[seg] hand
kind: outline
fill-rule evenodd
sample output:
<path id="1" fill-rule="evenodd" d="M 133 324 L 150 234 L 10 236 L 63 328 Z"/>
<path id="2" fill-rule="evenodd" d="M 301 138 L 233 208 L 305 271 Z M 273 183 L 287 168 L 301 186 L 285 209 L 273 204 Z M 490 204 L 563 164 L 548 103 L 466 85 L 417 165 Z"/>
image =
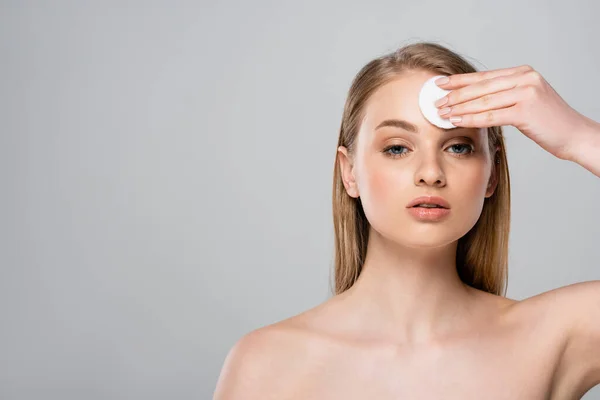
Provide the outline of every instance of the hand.
<path id="1" fill-rule="evenodd" d="M 451 107 L 451 112 L 440 116 L 447 118 L 454 116 L 462 116 L 462 121 L 452 123 L 461 127 L 486 127 L 506 125 L 514 126 L 547 151 L 561 159 L 573 161 L 576 156 L 575 151 L 585 139 L 590 120 L 569 106 L 537 71 L 527 65 L 518 67 L 453 75 L 449 76 L 449 83 L 437 85 L 452 92 L 436 102 L 436 106 Z M 447 97 L 448 101 L 440 105 Z"/>

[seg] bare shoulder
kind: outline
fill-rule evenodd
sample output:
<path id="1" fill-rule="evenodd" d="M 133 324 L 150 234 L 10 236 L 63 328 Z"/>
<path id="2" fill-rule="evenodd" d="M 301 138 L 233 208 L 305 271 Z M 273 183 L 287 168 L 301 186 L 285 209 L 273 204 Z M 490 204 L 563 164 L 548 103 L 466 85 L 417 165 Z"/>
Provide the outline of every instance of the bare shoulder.
<path id="1" fill-rule="evenodd" d="M 593 280 L 591 281 L 579 282 L 549 290 L 522 300 L 518 303 L 528 304 L 540 304 L 544 303 L 550 305 L 559 306 L 566 302 L 568 303 L 577 302 L 597 293 L 600 287 L 600 280 Z"/>
<path id="2" fill-rule="evenodd" d="M 555 369 L 554 390 L 557 398 L 573 398 L 570 396 L 582 396 L 590 389 L 600 383 L 600 280 L 575 283 L 550 290 L 525 299 L 519 302 L 515 309 L 520 316 L 533 322 L 531 329 L 540 327 L 545 336 L 552 339 L 552 346 L 560 350 L 560 356 Z"/>
<path id="3" fill-rule="evenodd" d="M 576 283 L 556 288 L 530 297 L 515 303 L 515 308 L 523 315 L 532 317 L 539 316 L 538 321 L 546 320 L 555 325 L 561 327 L 566 336 L 570 336 L 592 317 L 600 317 L 600 280 L 596 280 Z"/>
<path id="4" fill-rule="evenodd" d="M 303 313 L 249 332 L 240 338 L 229 351 L 224 362 L 217 384 L 214 395 L 214 400 L 247 399 L 259 399 L 263 400 L 281 398 L 281 393 L 287 393 L 295 383 L 294 377 L 301 373 L 305 368 L 306 355 L 315 352 L 315 334 L 305 326 L 306 315 L 310 310 Z"/>

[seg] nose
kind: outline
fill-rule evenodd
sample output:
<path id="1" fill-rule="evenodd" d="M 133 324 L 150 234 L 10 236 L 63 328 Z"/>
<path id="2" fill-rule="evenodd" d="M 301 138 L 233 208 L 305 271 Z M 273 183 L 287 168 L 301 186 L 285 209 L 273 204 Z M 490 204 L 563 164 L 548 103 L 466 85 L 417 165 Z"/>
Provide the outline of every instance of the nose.
<path id="1" fill-rule="evenodd" d="M 446 178 L 437 154 L 422 154 L 417 162 L 417 166 L 414 177 L 415 181 L 415 185 L 419 186 L 426 185 L 438 187 L 443 187 L 446 183 Z"/>

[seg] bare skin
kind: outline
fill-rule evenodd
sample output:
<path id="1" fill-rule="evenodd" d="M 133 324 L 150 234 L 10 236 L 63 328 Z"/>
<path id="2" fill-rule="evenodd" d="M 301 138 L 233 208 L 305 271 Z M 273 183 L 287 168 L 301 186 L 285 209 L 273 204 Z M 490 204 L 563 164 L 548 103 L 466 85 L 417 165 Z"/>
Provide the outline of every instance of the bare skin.
<path id="1" fill-rule="evenodd" d="M 237 397 L 232 393 L 222 393 L 223 399 L 365 399 L 528 399 L 578 399 L 584 394 L 578 386 L 579 382 L 564 368 L 559 367 L 566 339 L 559 319 L 547 311 L 555 299 L 552 291 L 520 301 L 494 295 L 474 289 L 469 289 L 477 306 L 469 322 L 450 334 L 422 343 L 410 343 L 395 341 L 389 337 L 372 333 L 367 337 L 355 314 L 355 306 L 349 296 L 351 289 L 318 306 L 292 317 L 252 332 L 246 338 L 246 356 L 254 359 L 253 366 L 241 373 L 248 386 L 257 389 L 255 398 L 250 390 Z"/>

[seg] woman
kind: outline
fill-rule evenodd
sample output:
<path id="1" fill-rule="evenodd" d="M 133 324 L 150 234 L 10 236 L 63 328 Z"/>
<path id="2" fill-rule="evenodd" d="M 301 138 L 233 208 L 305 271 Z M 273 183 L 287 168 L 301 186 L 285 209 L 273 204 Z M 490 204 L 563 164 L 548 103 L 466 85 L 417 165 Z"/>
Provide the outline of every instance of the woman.
<path id="1" fill-rule="evenodd" d="M 569 107 L 535 70 L 527 66 L 478 73 L 465 59 L 436 43 L 414 43 L 368 63 L 357 75 L 349 91 L 342 120 L 335 165 L 333 199 L 335 238 L 335 295 L 327 301 L 300 314 L 246 334 L 229 350 L 215 392 L 215 399 L 569 399 L 578 398 L 600 381 L 600 281 L 584 282 L 555 289 L 521 301 L 505 298 L 510 210 L 510 183 L 501 125 L 512 125 L 558 158 L 576 162 L 600 177 L 600 125 Z M 437 104 L 444 118 L 461 116 L 462 120 L 451 119 L 457 128 L 445 130 L 429 123 L 420 112 L 417 96 L 424 82 L 436 75 L 448 75 L 449 82 L 439 86 L 452 91 Z"/>

